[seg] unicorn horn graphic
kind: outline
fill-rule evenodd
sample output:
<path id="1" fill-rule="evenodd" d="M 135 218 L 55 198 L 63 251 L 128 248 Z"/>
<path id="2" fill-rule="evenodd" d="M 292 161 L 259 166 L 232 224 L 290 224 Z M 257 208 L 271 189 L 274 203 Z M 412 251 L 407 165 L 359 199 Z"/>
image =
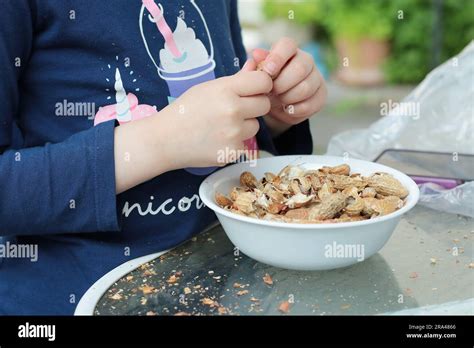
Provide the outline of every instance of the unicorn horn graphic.
<path id="1" fill-rule="evenodd" d="M 121 124 L 151 116 L 157 112 L 156 107 L 145 104 L 139 104 L 138 99 L 133 93 L 127 93 L 124 88 L 119 69 L 116 67 L 115 76 L 115 82 L 114 84 L 116 104 L 113 104 L 100 107 L 94 118 L 94 126 L 104 122 L 116 119 Z"/>
<path id="2" fill-rule="evenodd" d="M 119 69 L 116 67 L 115 78 L 115 82 L 114 86 L 116 93 L 115 97 L 116 101 L 116 118 L 120 123 L 132 121 L 132 114 L 131 114 L 129 101 L 127 97 L 127 94 L 123 86 L 123 85 Z"/>

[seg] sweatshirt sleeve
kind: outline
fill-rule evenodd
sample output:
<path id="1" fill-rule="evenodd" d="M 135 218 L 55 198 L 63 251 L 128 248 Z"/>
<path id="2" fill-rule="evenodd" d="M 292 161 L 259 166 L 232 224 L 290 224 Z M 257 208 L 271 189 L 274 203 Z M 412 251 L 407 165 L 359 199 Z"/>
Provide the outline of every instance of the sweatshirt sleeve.
<path id="1" fill-rule="evenodd" d="M 272 138 L 271 134 L 262 117 L 259 117 L 260 129 L 257 135 L 257 140 L 260 148 L 275 155 L 311 154 L 313 150 L 312 138 L 309 125 L 309 119 L 297 125 L 293 126 L 285 132 L 274 138 Z M 230 22 L 232 35 L 232 39 L 236 55 L 239 59 L 241 69 L 247 58 L 247 54 L 243 43 L 237 5 L 237 0 L 231 0 L 230 13 Z"/>
<path id="2" fill-rule="evenodd" d="M 13 133 L 19 129 L 16 123 L 16 116 L 21 102 L 20 83 L 22 72 L 27 66 L 34 35 L 35 8 L 33 1 L 24 0 L 4 1 L 0 13 L 0 91 L 0 236 L 111 231 L 119 229 L 116 204 L 114 161 L 114 131 L 115 123 L 111 121 L 78 133 L 61 142 L 32 148 L 23 148 L 13 145 Z"/>

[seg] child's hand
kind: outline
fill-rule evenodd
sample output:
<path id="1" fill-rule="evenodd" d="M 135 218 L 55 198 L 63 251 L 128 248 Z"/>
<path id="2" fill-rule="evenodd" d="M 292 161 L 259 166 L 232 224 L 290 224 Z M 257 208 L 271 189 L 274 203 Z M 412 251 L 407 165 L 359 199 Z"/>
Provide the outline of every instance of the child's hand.
<path id="1" fill-rule="evenodd" d="M 319 111 L 324 105 L 327 95 L 327 91 L 324 80 L 314 63 L 312 56 L 305 52 L 299 49 L 294 41 L 285 37 L 274 44 L 270 52 L 260 49 L 253 50 L 253 62 L 248 63 L 257 65 L 274 78 L 274 86 L 270 96 L 272 105 L 269 115 L 272 118 L 277 120 L 289 126 L 297 124 L 307 119 Z"/>
<path id="2" fill-rule="evenodd" d="M 235 75 L 217 79 L 194 86 L 162 111 L 167 123 L 164 127 L 170 128 L 170 148 L 176 149 L 174 156 L 171 160 L 179 161 L 174 167 L 195 167 L 222 166 L 239 158 L 228 157 L 223 159 L 221 155 L 226 152 L 231 156 L 244 149 L 243 141 L 256 135 L 259 129 L 259 124 L 256 117 L 267 114 L 270 110 L 270 100 L 267 95 L 271 90 L 273 86 L 272 80 L 267 73 L 258 71 L 241 71 Z"/>

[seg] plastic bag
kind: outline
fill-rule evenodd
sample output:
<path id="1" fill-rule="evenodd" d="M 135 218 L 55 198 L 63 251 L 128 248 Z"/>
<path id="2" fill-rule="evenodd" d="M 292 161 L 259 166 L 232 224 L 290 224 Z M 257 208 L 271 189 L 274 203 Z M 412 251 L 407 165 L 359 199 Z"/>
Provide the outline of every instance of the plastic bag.
<path id="1" fill-rule="evenodd" d="M 474 194 L 474 182 L 468 182 L 449 190 L 447 190 L 435 184 L 431 184 L 431 183 L 420 185 L 420 198 L 419 203 L 430 208 L 450 213 L 474 217 L 474 204 L 473 200 Z"/>
<path id="2" fill-rule="evenodd" d="M 373 160 L 384 150 L 389 148 L 456 153 L 474 154 L 474 42 L 471 42 L 459 55 L 449 60 L 435 69 L 405 98 L 393 108 L 379 120 L 366 129 L 352 130 L 340 133 L 332 137 L 328 145 L 327 155 L 344 156 L 368 160 Z M 421 185 L 421 192 L 420 203 L 435 209 L 474 217 L 473 209 L 474 201 L 474 183 L 466 183 L 451 190 L 443 190 L 430 184 Z M 384 105 L 381 105 L 381 112 L 384 112 Z"/>

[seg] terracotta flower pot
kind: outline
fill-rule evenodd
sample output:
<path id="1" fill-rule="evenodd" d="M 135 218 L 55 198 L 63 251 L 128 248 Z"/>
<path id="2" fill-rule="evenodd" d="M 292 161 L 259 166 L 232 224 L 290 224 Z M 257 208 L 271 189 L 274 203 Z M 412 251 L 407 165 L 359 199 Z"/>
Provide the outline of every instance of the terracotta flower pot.
<path id="1" fill-rule="evenodd" d="M 336 78 L 342 82 L 349 85 L 364 86 L 370 86 L 382 84 L 384 81 L 384 75 L 381 68 L 382 64 L 389 54 L 389 43 L 386 41 L 370 39 L 350 40 L 342 38 L 336 40 L 336 46 L 339 56 L 339 68 L 336 74 Z"/>

